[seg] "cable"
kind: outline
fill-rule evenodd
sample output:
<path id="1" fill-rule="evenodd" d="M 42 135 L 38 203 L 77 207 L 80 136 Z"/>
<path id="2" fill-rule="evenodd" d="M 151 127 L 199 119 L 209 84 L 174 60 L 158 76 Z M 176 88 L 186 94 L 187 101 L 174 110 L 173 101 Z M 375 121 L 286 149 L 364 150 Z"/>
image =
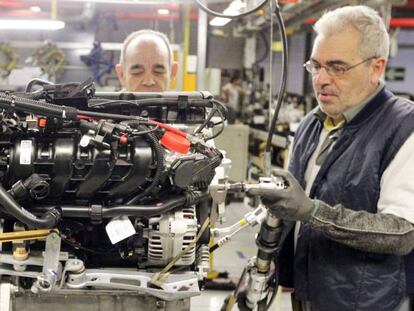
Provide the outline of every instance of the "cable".
<path id="1" fill-rule="evenodd" d="M 207 13 L 208 14 L 216 17 L 229 18 L 231 18 L 230 19 L 243 17 L 249 15 L 262 8 L 268 1 L 269 0 L 264 0 L 255 7 L 254 8 L 242 13 L 235 15 L 230 15 L 219 13 L 216 12 L 210 9 L 200 2 L 200 0 L 196 0 L 196 2 L 200 9 L 201 9 Z"/>
<path id="2" fill-rule="evenodd" d="M 225 117 L 226 121 L 227 120 L 228 108 L 225 104 L 217 100 L 213 100 L 213 104 L 216 105 L 222 109 L 221 111 Z"/>
<path id="3" fill-rule="evenodd" d="M 77 110 L 77 115 L 81 115 L 85 116 L 94 117 L 104 118 L 116 120 L 130 120 L 147 121 L 146 119 L 138 116 L 131 116 L 116 114 L 104 113 L 92 111 Z"/>
<path id="4" fill-rule="evenodd" d="M 273 289 L 272 295 L 265 309 L 265 311 L 271 310 L 270 309 L 270 308 L 273 302 L 277 295 L 278 287 L 278 277 L 276 271 L 274 274 L 275 281 L 273 282 L 275 283 Z"/>
<path id="5" fill-rule="evenodd" d="M 213 139 L 217 137 L 223 132 L 225 127 L 224 122 L 222 122 L 221 125 L 221 127 L 219 131 L 215 134 L 210 137 L 206 138 L 205 141 L 207 141 Z M 221 111 L 218 108 L 217 112 L 218 112 L 222 119 L 223 121 L 224 119 L 224 117 Z"/>
<path id="6" fill-rule="evenodd" d="M 221 310 L 229 311 L 232 310 L 234 305 L 238 302 L 237 300 L 242 287 L 243 287 L 247 273 L 247 269 L 248 268 L 244 267 L 240 278 L 233 293 L 227 297 L 222 306 Z M 238 305 L 239 309 L 240 311 L 240 305 Z"/>
<path id="7" fill-rule="evenodd" d="M 201 126 L 198 127 L 193 133 L 193 135 L 200 133 L 203 129 L 207 126 L 211 119 L 213 117 L 217 110 L 218 109 L 214 107 L 210 112 L 206 119 Z"/>
<path id="8" fill-rule="evenodd" d="M 223 109 L 227 114 L 227 109 L 224 104 L 218 101 L 214 100 L 213 101 L 213 108 L 210 112 L 203 124 L 196 129 L 193 133 L 193 135 L 200 133 L 208 124 L 211 120 L 215 113 L 218 112 L 222 121 L 215 123 L 213 123 L 213 127 L 214 127 L 218 125 L 223 124 L 226 119 L 226 115 L 219 109 Z"/>
<path id="9" fill-rule="evenodd" d="M 280 9 L 277 2 L 276 3 L 275 8 L 275 12 L 277 20 L 279 26 L 280 36 L 282 40 L 283 51 L 282 54 L 282 62 L 281 83 L 278 95 L 278 99 L 277 103 L 270 128 L 266 144 L 265 152 L 270 153 L 271 149 L 271 144 L 276 125 L 276 123 L 282 103 L 284 93 L 285 93 L 287 77 L 287 62 L 288 56 L 287 41 L 286 32 L 282 17 L 280 13 Z"/>
<path id="10" fill-rule="evenodd" d="M 273 52 L 272 47 L 270 44 L 269 59 L 269 84 L 268 103 L 269 125 L 269 130 L 271 127 L 271 113 L 273 105 L 273 86 L 272 88 L 273 82 Z M 269 42 L 273 42 L 273 15 L 274 15 L 272 11 L 273 8 L 272 1 L 270 3 L 270 25 L 269 38 Z M 265 162 L 267 160 L 265 163 L 265 173 L 268 174 L 270 169 L 270 162 L 271 164 L 270 154 L 268 154 L 268 158 L 269 159 L 265 158 Z"/>
<path id="11" fill-rule="evenodd" d="M 157 125 L 152 129 L 151 129 L 143 131 L 134 132 L 133 130 L 132 135 L 133 136 L 137 136 L 146 134 L 155 132 L 161 128 Z"/>
<path id="12" fill-rule="evenodd" d="M 127 205 L 132 205 L 134 204 L 147 195 L 158 185 L 161 179 L 164 168 L 164 154 L 162 148 L 159 143 L 157 137 L 152 133 L 147 133 L 146 135 L 154 153 L 154 157 L 156 166 L 156 169 L 154 175 L 150 184 L 144 191 L 135 196 L 127 202 Z"/>
<path id="13" fill-rule="evenodd" d="M 138 100 L 111 100 L 109 101 L 105 101 L 97 103 L 92 104 L 88 106 L 88 107 L 92 108 L 102 106 L 106 106 L 112 104 L 117 104 L 119 105 L 120 103 L 136 105 L 139 106 Z"/>
<path id="14" fill-rule="evenodd" d="M 179 103 L 176 99 L 164 98 L 143 98 L 145 99 L 127 100 L 109 100 L 92 104 L 88 106 L 92 108 L 94 107 L 105 106 L 113 104 L 115 105 L 119 105 L 119 103 L 131 104 L 136 106 L 153 105 L 155 106 L 158 105 L 162 106 L 167 104 L 176 105 Z M 207 107 L 211 107 L 211 100 L 205 101 L 207 100 L 193 99 L 194 100 L 189 99 L 188 102 L 195 106 L 199 106 L 198 105 Z"/>
<path id="15" fill-rule="evenodd" d="M 259 34 L 264 44 L 264 51 L 265 51 L 263 56 L 256 60 L 253 64 L 253 66 L 256 66 L 260 63 L 266 59 L 269 54 L 269 41 L 268 41 L 264 32 L 265 31 L 260 31 Z"/>
<path id="16" fill-rule="evenodd" d="M 60 236 L 63 242 L 76 249 L 85 250 L 83 251 L 89 252 L 94 254 L 103 255 L 109 254 L 114 252 L 115 250 L 116 252 L 116 248 L 112 248 L 108 250 L 104 251 L 96 250 L 84 247 L 78 243 L 72 242 L 68 239 L 62 235 Z"/>
<path id="17" fill-rule="evenodd" d="M 26 93 L 31 92 L 33 86 L 38 85 L 42 86 L 47 85 L 51 85 L 52 83 L 52 82 L 38 78 L 37 78 L 30 80 L 27 85 L 25 91 Z"/>

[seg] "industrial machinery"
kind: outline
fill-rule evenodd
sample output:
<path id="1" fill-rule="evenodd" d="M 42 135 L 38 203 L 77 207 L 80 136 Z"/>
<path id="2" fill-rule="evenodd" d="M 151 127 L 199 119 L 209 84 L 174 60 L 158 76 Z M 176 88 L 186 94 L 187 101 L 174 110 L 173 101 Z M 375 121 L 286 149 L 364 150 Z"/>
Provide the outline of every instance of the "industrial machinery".
<path id="1" fill-rule="evenodd" d="M 48 301 L 50 308 L 64 302 L 66 310 L 85 309 L 94 304 L 114 310 L 123 304 L 140 305 L 140 310 L 189 310 L 189 297 L 198 295 L 209 266 L 210 215 L 213 210 L 209 187 L 218 171 L 225 172 L 222 153 L 209 142 L 221 131 L 213 135 L 210 129 L 215 126 L 224 127 L 225 108 L 207 93 L 199 92 L 129 93 L 96 93 L 90 80 L 83 83 L 51 84 L 41 79 L 30 82 L 25 93 L 0 93 L 0 246 L 1 310 L 9 310 L 7 303 L 13 304 L 13 309 L 26 310 L 38 309 L 39 303 Z"/>

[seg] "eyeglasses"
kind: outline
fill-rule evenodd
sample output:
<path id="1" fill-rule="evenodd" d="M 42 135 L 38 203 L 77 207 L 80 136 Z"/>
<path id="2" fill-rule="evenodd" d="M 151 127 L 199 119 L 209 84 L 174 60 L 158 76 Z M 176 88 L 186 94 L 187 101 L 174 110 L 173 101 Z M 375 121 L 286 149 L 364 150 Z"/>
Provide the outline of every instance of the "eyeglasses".
<path id="1" fill-rule="evenodd" d="M 334 77 L 338 77 L 343 75 L 348 71 L 360 65 L 378 57 L 374 56 L 364 60 L 361 62 L 351 66 L 348 66 L 341 64 L 322 65 L 314 61 L 310 60 L 306 62 L 303 66 L 305 67 L 307 71 L 313 75 L 318 75 L 320 71 L 323 67 L 324 68 L 329 76 Z"/>

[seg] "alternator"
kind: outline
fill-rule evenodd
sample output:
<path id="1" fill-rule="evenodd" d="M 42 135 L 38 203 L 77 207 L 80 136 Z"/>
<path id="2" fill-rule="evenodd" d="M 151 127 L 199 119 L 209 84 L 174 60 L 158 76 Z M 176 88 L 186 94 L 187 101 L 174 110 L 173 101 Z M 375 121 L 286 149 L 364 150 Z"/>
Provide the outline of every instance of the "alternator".
<path id="1" fill-rule="evenodd" d="M 195 241 L 197 230 L 197 221 L 194 206 L 184 208 L 171 213 L 167 213 L 159 217 L 153 217 L 149 219 L 148 240 L 148 264 L 151 266 L 163 266 L 167 264 L 184 249 L 191 243 Z M 176 264 L 177 266 L 190 265 L 195 261 L 195 244 L 186 254 L 185 253 Z"/>

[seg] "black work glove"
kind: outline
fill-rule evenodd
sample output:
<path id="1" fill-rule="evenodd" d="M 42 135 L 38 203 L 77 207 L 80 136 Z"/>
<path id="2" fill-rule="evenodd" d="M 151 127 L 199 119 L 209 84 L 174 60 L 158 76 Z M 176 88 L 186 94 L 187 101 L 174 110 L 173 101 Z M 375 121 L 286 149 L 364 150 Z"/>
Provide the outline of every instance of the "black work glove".
<path id="1" fill-rule="evenodd" d="M 306 222 L 310 220 L 316 210 L 316 204 L 308 197 L 303 189 L 296 179 L 287 171 L 283 170 L 273 170 L 270 175 L 283 178 L 286 185 L 285 189 L 273 190 L 263 188 L 253 188 L 247 191 L 250 194 L 260 196 L 264 205 L 266 206 L 275 217 L 288 220 Z"/>

